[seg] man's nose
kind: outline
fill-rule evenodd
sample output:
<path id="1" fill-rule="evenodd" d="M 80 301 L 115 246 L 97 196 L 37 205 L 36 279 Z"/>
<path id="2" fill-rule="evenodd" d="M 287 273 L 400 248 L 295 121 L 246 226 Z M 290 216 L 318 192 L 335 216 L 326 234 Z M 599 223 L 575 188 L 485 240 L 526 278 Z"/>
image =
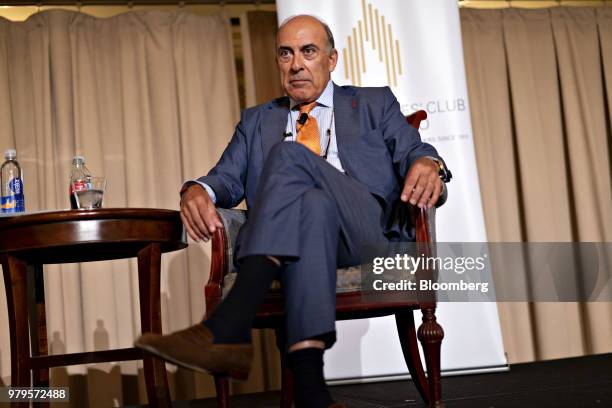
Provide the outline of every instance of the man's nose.
<path id="1" fill-rule="evenodd" d="M 291 63 L 291 70 L 294 72 L 299 72 L 302 68 L 303 70 L 303 60 L 299 53 L 298 54 L 294 56 Z"/>

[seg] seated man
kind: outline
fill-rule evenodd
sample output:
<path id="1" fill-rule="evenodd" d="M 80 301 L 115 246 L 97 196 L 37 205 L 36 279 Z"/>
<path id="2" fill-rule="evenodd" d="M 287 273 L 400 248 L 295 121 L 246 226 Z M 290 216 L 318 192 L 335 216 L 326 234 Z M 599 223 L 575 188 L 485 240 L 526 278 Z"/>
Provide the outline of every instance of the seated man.
<path id="1" fill-rule="evenodd" d="M 248 374 L 253 353 L 250 334 L 256 312 L 274 278 L 280 279 L 286 297 L 287 361 L 295 377 L 296 407 L 328 407 L 334 404 L 325 384 L 323 374 L 323 352 L 335 342 L 336 268 L 360 264 L 360 247 L 362 243 L 387 241 L 396 231 L 390 223 L 393 203 L 399 199 L 422 207 L 435 205 L 443 187 L 438 174 L 444 167 L 435 149 L 421 140 L 418 132 L 407 124 L 396 100 L 389 88 L 338 87 L 330 79 L 338 58 L 330 28 L 315 17 L 302 15 L 285 20 L 277 34 L 277 59 L 283 88 L 287 96 L 243 111 L 234 135 L 216 166 L 205 176 L 184 186 L 181 193 L 181 216 L 189 236 L 196 241 L 209 239 L 214 230 L 222 225 L 214 207 L 233 208 L 245 197 L 249 209 L 247 222 L 240 231 L 235 252 L 238 271 L 236 282 L 225 299 L 205 322 L 166 336 L 147 334 L 135 341 L 137 346 L 182 366 L 212 373 L 225 373 L 236 378 L 245 378 Z"/>

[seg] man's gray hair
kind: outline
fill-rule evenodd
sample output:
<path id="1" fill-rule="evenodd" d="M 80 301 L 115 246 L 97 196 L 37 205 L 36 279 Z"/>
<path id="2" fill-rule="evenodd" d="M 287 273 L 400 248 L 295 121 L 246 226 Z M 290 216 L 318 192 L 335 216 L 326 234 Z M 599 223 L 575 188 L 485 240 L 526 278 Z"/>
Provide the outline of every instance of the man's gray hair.
<path id="1" fill-rule="evenodd" d="M 299 17 L 309 17 L 313 18 L 319 22 L 323 27 L 325 31 L 327 38 L 327 51 L 330 56 L 335 47 L 335 43 L 334 39 L 333 34 L 328 24 L 320 18 L 314 15 L 304 14 L 294 15 L 287 18 L 283 20 L 283 21 L 279 27 L 278 32 L 288 23 L 292 20 Z"/>

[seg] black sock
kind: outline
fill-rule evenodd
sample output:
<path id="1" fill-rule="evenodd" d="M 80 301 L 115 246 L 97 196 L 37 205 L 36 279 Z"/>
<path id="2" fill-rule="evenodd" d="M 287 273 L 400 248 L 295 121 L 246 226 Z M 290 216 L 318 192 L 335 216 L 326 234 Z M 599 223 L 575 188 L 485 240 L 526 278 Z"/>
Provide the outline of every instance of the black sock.
<path id="1" fill-rule="evenodd" d="M 251 256 L 243 259 L 240 265 L 235 282 L 227 296 L 204 323 L 214 335 L 214 343 L 248 343 L 251 339 L 251 327 L 258 308 L 280 268 L 276 263 L 266 256 Z"/>
<path id="2" fill-rule="evenodd" d="M 334 402 L 326 386 L 323 373 L 323 356 L 324 350 L 316 348 L 307 348 L 287 353 L 287 360 L 289 368 L 293 374 L 295 387 L 295 404 L 296 408 L 326 408 Z"/>

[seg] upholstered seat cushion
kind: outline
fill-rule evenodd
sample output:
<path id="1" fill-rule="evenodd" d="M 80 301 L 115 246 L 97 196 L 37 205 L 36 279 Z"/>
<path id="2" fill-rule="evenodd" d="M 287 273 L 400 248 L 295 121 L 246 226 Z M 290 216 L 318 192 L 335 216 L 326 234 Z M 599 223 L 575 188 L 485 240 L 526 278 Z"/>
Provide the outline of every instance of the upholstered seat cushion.
<path id="1" fill-rule="evenodd" d="M 238 232 L 240 228 L 246 221 L 246 211 L 237 209 L 217 209 L 223 223 L 227 236 L 227 248 L 229 271 L 224 277 L 222 291 L 223 296 L 228 293 L 234 282 L 237 274 L 233 260 L 234 256 L 234 248 Z M 361 266 L 354 266 L 347 268 L 342 268 L 337 270 L 337 293 L 357 291 L 361 289 Z M 280 282 L 274 281 L 272 285 L 272 290 L 280 290 Z"/>
<path id="2" fill-rule="evenodd" d="M 354 266 L 347 268 L 337 269 L 337 293 L 350 292 L 361 290 L 361 266 Z M 229 291 L 233 285 L 237 275 L 237 272 L 231 272 L 223 279 L 222 296 L 223 298 Z M 271 288 L 272 291 L 281 291 L 280 282 L 273 281 Z"/>

